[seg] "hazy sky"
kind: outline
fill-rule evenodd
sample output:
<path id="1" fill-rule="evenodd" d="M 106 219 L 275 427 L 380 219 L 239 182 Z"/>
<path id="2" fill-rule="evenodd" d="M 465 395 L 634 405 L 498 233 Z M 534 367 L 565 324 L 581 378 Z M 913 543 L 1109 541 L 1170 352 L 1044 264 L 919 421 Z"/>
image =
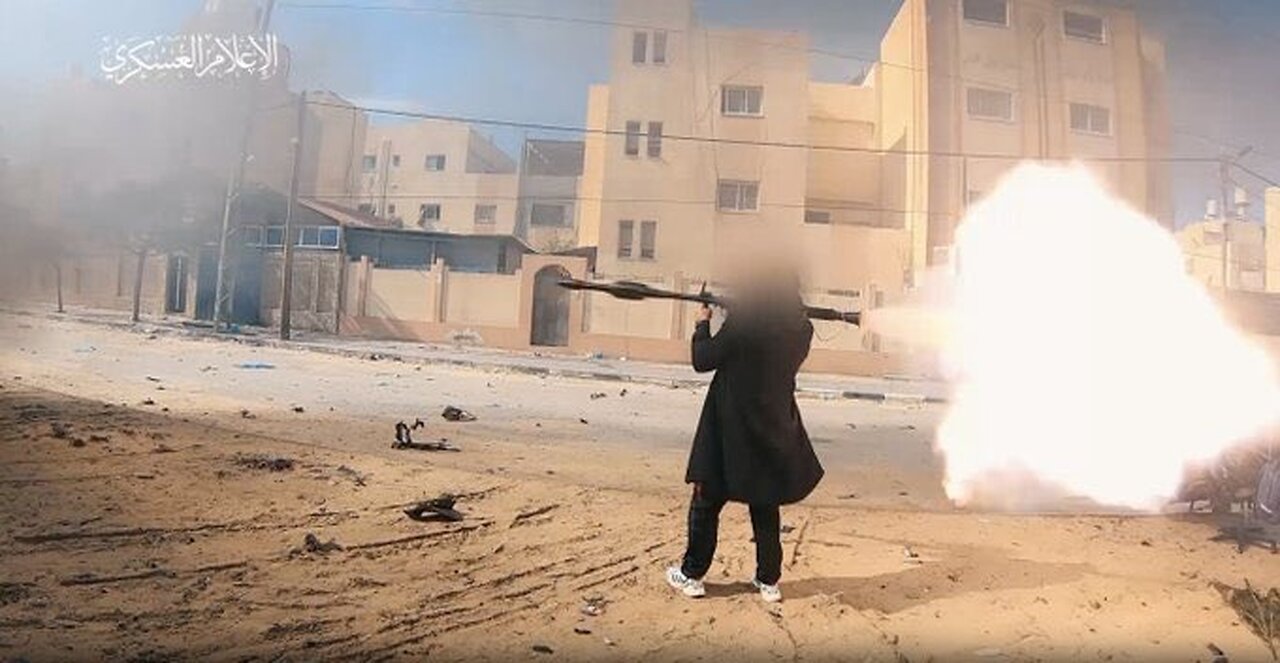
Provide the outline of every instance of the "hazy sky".
<path id="1" fill-rule="evenodd" d="M 582 125 L 588 84 L 607 80 L 609 27 L 446 13 L 303 8 L 299 3 L 450 8 L 610 20 L 611 0 L 278 0 L 273 27 L 294 52 L 293 87 L 324 88 L 369 105 L 536 122 Z M 1166 40 L 1176 153 L 1217 155 L 1223 144 L 1256 148 L 1243 162 L 1277 179 L 1280 174 L 1280 0 L 1121 0 L 1141 11 L 1146 26 Z M 200 0 L 0 0 L 0 41 L 7 53 L 0 65 L 0 152 L 20 142 L 38 108 L 30 101 L 46 81 L 64 76 L 74 64 L 96 74 L 102 38 L 170 33 L 203 4 Z M 855 57 L 813 56 L 814 75 L 825 80 L 848 80 L 869 66 L 857 56 L 875 57 L 880 39 L 900 0 L 697 0 L 699 17 L 712 24 L 808 31 L 815 47 Z M 1175 185 L 1181 220 L 1199 213 L 1205 197 L 1216 190 L 1216 171 L 1211 167 L 1177 167 Z M 505 146 L 517 143 L 520 135 L 510 131 L 497 137 Z M 1242 182 L 1256 192 L 1262 184 L 1249 180 Z"/>

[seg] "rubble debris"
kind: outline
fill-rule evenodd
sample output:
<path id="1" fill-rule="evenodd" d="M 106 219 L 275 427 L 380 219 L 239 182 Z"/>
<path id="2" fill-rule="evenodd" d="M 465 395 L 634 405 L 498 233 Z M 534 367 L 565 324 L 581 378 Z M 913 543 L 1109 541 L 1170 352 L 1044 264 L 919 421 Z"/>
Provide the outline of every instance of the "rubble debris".
<path id="1" fill-rule="evenodd" d="M 240 412 L 241 417 L 245 419 L 254 419 L 257 417 L 247 409 L 241 409 Z"/>
<path id="2" fill-rule="evenodd" d="M 1213 643 L 1208 643 L 1206 647 L 1213 656 L 1210 663 L 1229 663 L 1229 660 L 1224 651 Z"/>
<path id="3" fill-rule="evenodd" d="M 584 635 L 588 635 L 592 634 L 592 630 L 588 627 L 580 624 L 575 626 L 573 630 L 575 634 Z"/>
<path id="4" fill-rule="evenodd" d="M 236 368 L 251 370 L 270 370 L 275 368 L 275 365 L 268 362 L 258 361 L 248 361 L 236 365 Z"/>
<path id="5" fill-rule="evenodd" d="M 532 651 L 536 653 L 541 654 L 549 655 L 554 654 L 554 649 L 548 646 L 540 644 L 536 644 L 532 646 Z"/>
<path id="6" fill-rule="evenodd" d="M 160 444 L 153 448 L 152 453 L 160 454 L 167 453 L 172 453 L 176 452 L 176 450 L 164 444 Z"/>
<path id="7" fill-rule="evenodd" d="M 2 606 L 23 601 L 31 595 L 30 585 L 23 583 L 6 583 L 0 583 L 0 606 Z"/>
<path id="8" fill-rule="evenodd" d="M 410 519 L 420 522 L 427 522 L 439 520 L 444 520 L 450 522 L 458 522 L 464 519 L 464 515 L 454 509 L 458 497 L 449 494 L 445 494 L 435 498 L 422 501 L 403 511 Z"/>
<path id="9" fill-rule="evenodd" d="M 445 407 L 441 415 L 446 420 L 452 422 L 471 422 L 477 419 L 475 415 L 455 406 L 450 405 Z"/>
<path id="10" fill-rule="evenodd" d="M 344 465 L 342 465 L 337 468 L 338 473 L 351 479 L 358 486 L 366 486 L 366 477 L 354 469 Z"/>
<path id="11" fill-rule="evenodd" d="M 300 414 L 305 412 L 305 410 L 303 406 L 293 406 L 291 410 L 295 413 L 299 413 Z"/>
<path id="12" fill-rule="evenodd" d="M 1224 600 L 1237 614 L 1253 633 L 1261 639 L 1275 660 L 1280 660 L 1280 591 L 1273 587 L 1264 594 L 1253 588 L 1246 578 L 1244 589 L 1238 589 L 1219 582 L 1211 583 L 1211 586 L 1218 590 Z"/>
<path id="13" fill-rule="evenodd" d="M 583 418 L 579 418 L 579 422 L 584 425 L 588 425 L 589 423 L 587 419 Z"/>
<path id="14" fill-rule="evenodd" d="M 904 563 L 911 564 L 922 564 L 923 562 L 920 558 L 919 554 L 917 553 L 909 546 L 903 546 Z"/>
<path id="15" fill-rule="evenodd" d="M 859 495 L 856 493 L 850 493 L 837 496 L 837 499 L 842 500 L 849 500 L 858 499 Z"/>
<path id="16" fill-rule="evenodd" d="M 607 394 L 603 392 L 595 392 L 590 395 L 590 400 L 597 400 L 602 399 L 607 397 Z"/>
<path id="17" fill-rule="evenodd" d="M 619 397 L 626 397 L 628 393 L 628 389 L 624 388 L 619 392 Z"/>
<path id="18" fill-rule="evenodd" d="M 290 471 L 294 468 L 295 460 L 284 457 L 274 457 L 261 454 L 237 454 L 234 460 L 235 464 L 243 468 L 276 472 Z"/>
<path id="19" fill-rule="evenodd" d="M 560 504 L 552 503 L 526 512 L 522 512 L 517 514 L 511 523 L 511 527 L 515 527 L 521 523 L 545 514 L 559 508 Z"/>
<path id="20" fill-rule="evenodd" d="M 78 438 L 73 438 L 71 442 L 71 446 L 77 448 L 81 448 L 86 446 L 86 442 L 82 439 Z"/>
<path id="21" fill-rule="evenodd" d="M 583 606 L 579 609 L 583 615 L 591 617 L 598 617 L 604 614 L 605 608 L 607 601 L 603 596 L 597 595 L 586 597 Z"/>
<path id="22" fill-rule="evenodd" d="M 147 376 L 144 378 L 148 381 L 157 383 L 161 382 L 161 379 L 153 376 Z"/>
<path id="23" fill-rule="evenodd" d="M 333 539 L 322 543 L 314 533 L 307 533 L 304 538 L 304 542 L 301 551 L 307 553 L 326 554 L 330 552 L 343 551 L 344 547 Z"/>
<path id="24" fill-rule="evenodd" d="M 61 422 L 53 422 L 51 425 L 51 437 L 58 439 L 67 439 L 70 435 L 71 430 L 70 426 Z"/>
<path id="25" fill-rule="evenodd" d="M 414 442 L 412 438 L 412 431 L 424 428 L 426 424 L 419 418 L 411 427 L 402 421 L 396 424 L 395 440 L 392 445 L 393 449 L 402 450 L 406 449 L 413 450 L 437 452 L 458 452 L 462 450 L 452 445 L 448 440 L 443 438 L 436 442 Z"/>
<path id="26" fill-rule="evenodd" d="M 156 404 L 154 400 L 150 398 L 145 398 L 141 403 L 141 405 L 148 406 L 152 406 Z"/>

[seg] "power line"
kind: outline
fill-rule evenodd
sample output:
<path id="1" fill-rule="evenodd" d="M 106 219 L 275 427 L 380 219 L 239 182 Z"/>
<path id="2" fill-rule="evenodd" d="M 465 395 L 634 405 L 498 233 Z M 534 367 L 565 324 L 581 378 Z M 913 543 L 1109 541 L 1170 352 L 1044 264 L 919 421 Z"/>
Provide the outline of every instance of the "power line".
<path id="1" fill-rule="evenodd" d="M 820 145 L 782 141 L 768 141 L 663 133 L 661 139 L 684 142 L 869 154 L 883 156 L 926 156 L 983 160 L 1063 162 L 1138 163 L 1162 162 L 1167 163 L 1220 163 L 1220 158 L 1203 156 L 1173 156 L 1165 157 L 1107 156 L 1037 157 L 1009 154 L 922 150 L 908 150 L 832 145 Z M 309 105 L 359 110 L 373 114 L 491 126 L 565 133 L 617 136 L 643 136 L 640 134 L 629 134 L 624 130 L 484 118 L 438 113 L 430 113 L 347 105 L 308 100 Z"/>
<path id="2" fill-rule="evenodd" d="M 1272 187 L 1280 187 L 1280 182 L 1257 171 L 1251 168 L 1235 162 L 1233 166 Z"/>

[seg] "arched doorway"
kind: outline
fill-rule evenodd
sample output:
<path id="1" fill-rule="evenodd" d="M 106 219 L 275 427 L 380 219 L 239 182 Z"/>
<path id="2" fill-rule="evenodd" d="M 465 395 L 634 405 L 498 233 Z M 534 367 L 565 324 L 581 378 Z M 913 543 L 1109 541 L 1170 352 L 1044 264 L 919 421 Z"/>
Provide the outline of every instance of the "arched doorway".
<path id="1" fill-rule="evenodd" d="M 569 291 L 557 285 L 560 279 L 570 277 L 569 272 L 559 265 L 551 265 L 543 268 L 537 272 L 534 278 L 531 342 L 535 346 L 567 346 L 569 333 Z"/>

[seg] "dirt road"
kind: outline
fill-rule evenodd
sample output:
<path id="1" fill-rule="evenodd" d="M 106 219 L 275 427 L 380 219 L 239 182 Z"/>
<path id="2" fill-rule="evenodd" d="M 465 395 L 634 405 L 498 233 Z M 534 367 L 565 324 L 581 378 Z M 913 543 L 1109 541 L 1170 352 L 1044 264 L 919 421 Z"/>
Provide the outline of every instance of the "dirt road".
<path id="1" fill-rule="evenodd" d="M 0 560 L 0 657 L 36 660 L 106 658 L 123 660 L 401 658 L 752 660 L 781 658 L 895 660 L 1210 660 L 1209 642 L 1226 651 L 1232 661 L 1270 660 L 1270 654 L 1208 583 L 1280 585 L 1280 566 L 1270 554 L 1207 541 L 1217 530 L 1199 517 L 1096 517 L 977 514 L 951 511 L 937 498 L 936 469 L 910 464 L 912 435 L 927 435 L 935 412 L 865 407 L 855 412 L 817 401 L 802 406 L 831 441 L 818 447 L 834 472 L 810 503 L 784 510 L 785 603 L 768 608 L 747 587 L 753 556 L 743 509 L 728 509 L 709 599 L 689 602 L 668 591 L 660 572 L 681 553 L 684 501 L 681 442 L 662 442 L 689 421 L 698 393 L 656 388 L 620 395 L 620 386 L 439 369 L 398 373 L 403 367 L 101 330 L 0 318 Z M 449 438 L 462 453 L 392 451 L 389 417 L 430 414 L 424 439 Z M 461 522 L 417 522 L 402 513 L 406 504 L 443 493 L 460 494 Z M 478 422 L 451 425 L 433 415 L 444 402 L 456 402 L 481 415 Z M 245 361 L 267 361 L 274 369 L 235 369 Z"/>

